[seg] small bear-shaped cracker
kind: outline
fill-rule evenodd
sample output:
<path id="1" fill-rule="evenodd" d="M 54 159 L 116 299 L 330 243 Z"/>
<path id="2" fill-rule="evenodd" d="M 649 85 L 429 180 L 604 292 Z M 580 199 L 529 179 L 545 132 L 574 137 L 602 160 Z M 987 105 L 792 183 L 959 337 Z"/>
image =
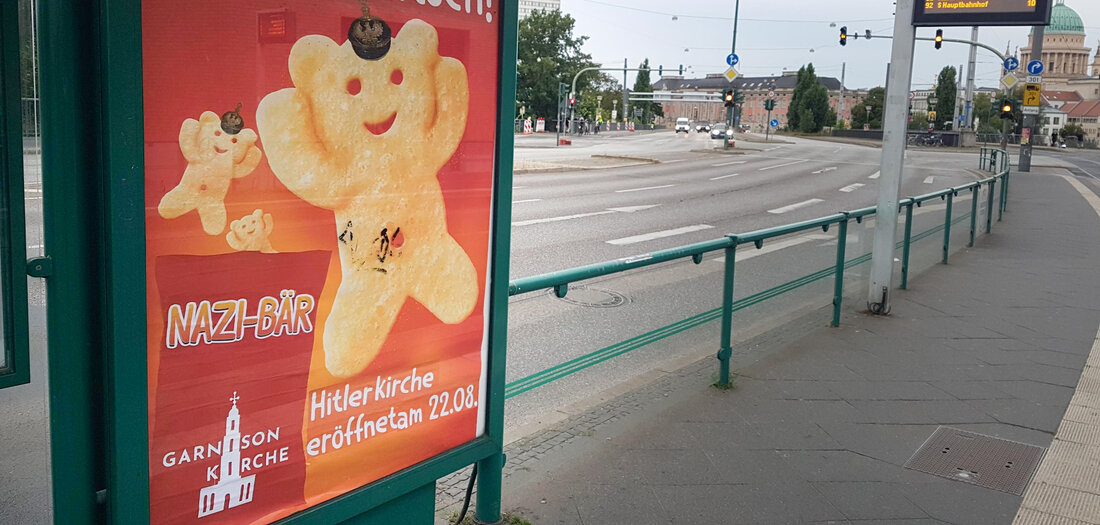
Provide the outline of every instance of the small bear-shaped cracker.
<path id="1" fill-rule="evenodd" d="M 213 112 L 204 110 L 198 121 L 186 118 L 181 127 L 179 137 L 180 148 L 188 164 L 178 185 L 163 196 L 158 207 L 159 214 L 166 219 L 173 219 L 197 209 L 204 231 L 210 235 L 216 235 L 225 230 L 227 216 L 224 201 L 232 179 L 246 176 L 254 170 L 262 157 L 262 152 L 254 145 L 258 137 L 253 130 L 246 128 L 236 134 L 225 133 L 221 127 L 221 118 Z"/>
<path id="2" fill-rule="evenodd" d="M 260 209 L 256 209 L 254 212 L 230 223 L 230 230 L 226 235 L 226 241 L 235 251 L 258 251 L 264 253 L 277 253 L 273 248 L 269 239 L 274 227 L 273 216 L 269 213 L 265 213 Z"/>
<path id="3" fill-rule="evenodd" d="M 295 42 L 289 57 L 289 71 L 295 87 L 271 93 L 262 100 L 257 111 L 257 123 L 272 170 L 286 187 L 309 203 L 334 212 L 342 279 L 323 333 L 326 368 L 335 376 L 347 377 L 359 373 L 376 357 L 407 297 L 413 297 L 446 324 L 460 323 L 472 313 L 478 297 L 477 273 L 469 257 L 448 232 L 443 196 L 436 174 L 455 152 L 465 130 L 468 107 L 468 86 L 465 68 L 457 59 L 439 56 L 436 30 L 424 21 L 411 20 L 393 37 L 390 51 L 377 61 L 358 58 L 348 41 L 340 46 L 325 36 L 307 35 Z"/>

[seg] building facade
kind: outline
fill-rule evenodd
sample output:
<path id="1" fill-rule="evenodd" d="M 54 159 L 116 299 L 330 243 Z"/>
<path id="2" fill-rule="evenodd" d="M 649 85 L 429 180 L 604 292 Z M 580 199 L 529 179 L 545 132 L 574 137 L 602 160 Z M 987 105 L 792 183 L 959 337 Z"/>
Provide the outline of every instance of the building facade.
<path id="1" fill-rule="evenodd" d="M 780 129 L 787 125 L 787 113 L 797 78 L 797 71 L 789 71 L 780 76 L 758 77 L 740 77 L 729 83 L 722 74 L 709 74 L 704 78 L 688 79 L 677 76 L 664 77 L 654 84 L 654 92 L 669 92 L 673 98 L 687 94 L 719 94 L 729 89 L 738 89 L 744 96 L 740 124 L 755 132 L 763 132 L 770 119 L 778 120 Z M 721 122 L 725 120 L 725 105 L 716 98 L 713 102 L 687 101 L 662 102 L 666 121 L 684 117 L 696 121 Z M 850 122 L 852 108 L 866 97 L 866 90 L 843 90 L 839 80 L 831 77 L 819 77 L 819 81 L 828 91 L 830 105 L 837 114 L 839 121 Z M 770 114 L 764 107 L 770 92 L 774 92 L 775 108 Z"/>
<path id="2" fill-rule="evenodd" d="M 1044 64 L 1043 81 L 1043 91 L 1074 91 L 1086 100 L 1100 98 L 1100 47 L 1094 56 L 1085 44 L 1085 26 L 1079 15 L 1062 0 L 1058 0 L 1052 9 L 1050 25 L 1046 27 L 1043 38 L 1041 58 Z M 1028 45 L 1020 50 L 1020 64 L 1027 64 L 1031 55 L 1034 33 L 1028 35 Z M 1016 69 L 1016 75 L 1022 80 L 1026 73 L 1025 68 Z"/>
<path id="3" fill-rule="evenodd" d="M 522 19 L 530 15 L 533 11 L 544 10 L 560 10 L 560 0 L 519 0 L 519 18 Z"/>

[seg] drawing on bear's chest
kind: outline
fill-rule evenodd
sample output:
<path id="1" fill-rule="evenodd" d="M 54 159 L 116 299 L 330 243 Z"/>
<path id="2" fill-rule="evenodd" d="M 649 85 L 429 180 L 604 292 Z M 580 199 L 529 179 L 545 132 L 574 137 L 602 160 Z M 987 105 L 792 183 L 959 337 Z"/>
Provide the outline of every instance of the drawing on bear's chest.
<path id="1" fill-rule="evenodd" d="M 362 228 L 357 229 L 353 221 L 348 220 L 338 237 L 338 241 L 346 247 L 350 261 L 357 270 L 372 270 L 382 273 L 388 273 L 387 269 L 381 266 L 392 259 L 400 257 L 405 241 L 405 237 L 399 226 L 388 224 L 375 234 L 372 230 L 368 236 L 362 232 Z"/>

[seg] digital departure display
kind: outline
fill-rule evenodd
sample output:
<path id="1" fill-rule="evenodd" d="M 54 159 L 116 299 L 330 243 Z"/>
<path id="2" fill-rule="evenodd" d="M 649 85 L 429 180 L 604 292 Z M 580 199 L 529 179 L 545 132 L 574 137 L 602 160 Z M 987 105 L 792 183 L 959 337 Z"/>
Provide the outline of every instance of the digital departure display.
<path id="1" fill-rule="evenodd" d="M 1051 0 L 915 0 L 913 26 L 972 26 L 995 25 L 1049 25 Z"/>

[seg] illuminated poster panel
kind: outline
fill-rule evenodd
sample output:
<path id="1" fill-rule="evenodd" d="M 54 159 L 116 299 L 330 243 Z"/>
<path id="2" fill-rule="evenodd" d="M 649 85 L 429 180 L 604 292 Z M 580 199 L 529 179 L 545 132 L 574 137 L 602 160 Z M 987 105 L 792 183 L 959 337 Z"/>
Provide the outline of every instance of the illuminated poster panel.
<path id="1" fill-rule="evenodd" d="M 1052 4 L 1051 0 L 915 0 L 913 26 L 985 26 L 1008 25 L 1012 26 L 1049 25 Z"/>

